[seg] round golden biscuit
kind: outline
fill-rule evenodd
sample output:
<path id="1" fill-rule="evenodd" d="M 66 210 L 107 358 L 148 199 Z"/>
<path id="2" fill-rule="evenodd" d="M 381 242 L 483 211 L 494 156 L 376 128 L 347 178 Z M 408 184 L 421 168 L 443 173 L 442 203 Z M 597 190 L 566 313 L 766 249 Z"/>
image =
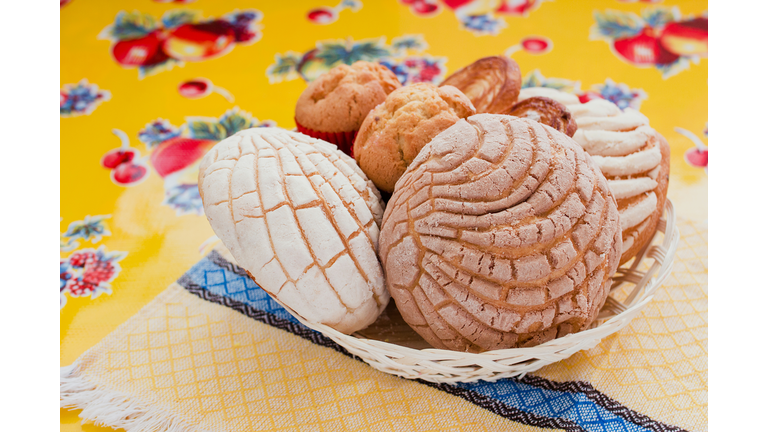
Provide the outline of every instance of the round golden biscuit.
<path id="1" fill-rule="evenodd" d="M 391 193 L 394 189 L 397 181 L 424 146 L 437 135 L 460 120 L 476 113 L 468 97 L 451 85 L 439 87 L 428 83 L 418 83 L 395 90 L 379 105 L 370 112 L 363 123 L 355 141 L 353 154 L 360 167 L 379 189 Z"/>

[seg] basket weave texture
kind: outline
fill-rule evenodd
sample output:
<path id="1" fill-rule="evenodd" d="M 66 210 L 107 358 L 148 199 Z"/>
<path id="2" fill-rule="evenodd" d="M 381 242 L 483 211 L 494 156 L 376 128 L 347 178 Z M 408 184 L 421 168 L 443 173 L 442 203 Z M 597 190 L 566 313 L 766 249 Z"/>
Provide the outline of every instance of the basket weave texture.
<path id="1" fill-rule="evenodd" d="M 376 369 L 391 374 L 410 379 L 420 379 L 436 383 L 473 382 L 480 380 L 491 381 L 520 376 L 569 357 L 579 351 L 593 348 L 604 338 L 622 329 L 651 301 L 655 292 L 669 275 L 680 236 L 675 224 L 675 213 L 673 204 L 667 199 L 664 214 L 658 223 L 656 233 L 651 242 L 639 251 L 634 259 L 618 269 L 609 295 L 595 322 L 589 329 L 552 340 L 534 347 L 505 349 L 478 353 L 470 353 L 431 348 L 412 330 L 402 320 L 393 304 L 369 328 L 351 335 L 341 333 L 323 324 L 309 323 L 289 308 L 275 299 L 304 325 L 325 335 Z"/>

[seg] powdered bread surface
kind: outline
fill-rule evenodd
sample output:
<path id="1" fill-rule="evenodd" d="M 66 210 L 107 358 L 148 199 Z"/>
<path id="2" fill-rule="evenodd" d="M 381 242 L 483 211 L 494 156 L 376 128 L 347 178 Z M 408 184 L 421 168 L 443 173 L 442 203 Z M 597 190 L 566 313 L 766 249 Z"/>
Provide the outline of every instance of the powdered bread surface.
<path id="1" fill-rule="evenodd" d="M 604 303 L 622 249 L 617 207 L 604 178 L 582 149 L 571 138 L 531 120 L 503 115 L 479 114 L 457 122 L 426 145 L 402 176 L 386 209 L 379 244 L 379 252 L 390 292 L 405 320 L 434 347 L 465 351 L 478 351 L 534 345 L 588 327 Z"/>
<path id="2" fill-rule="evenodd" d="M 215 145 L 202 160 L 199 177 L 199 187 L 206 215 L 213 229 L 238 262 L 260 286 L 311 322 L 324 323 L 344 333 L 350 333 L 363 328 L 374 321 L 390 300 L 376 254 L 379 231 L 376 214 L 380 214 L 383 205 L 378 194 L 352 160 L 329 143 L 277 128 L 256 128 L 239 132 Z"/>
<path id="3" fill-rule="evenodd" d="M 521 90 L 520 100 L 538 96 L 546 96 L 566 104 L 578 126 L 574 138 L 592 157 L 609 181 L 609 185 L 618 202 L 623 233 L 623 249 L 621 264 L 629 260 L 652 238 L 666 200 L 670 162 L 670 148 L 664 138 L 650 126 L 647 117 L 632 108 L 622 110 L 609 100 L 597 99 L 581 104 L 576 96 L 555 89 L 535 87 Z"/>

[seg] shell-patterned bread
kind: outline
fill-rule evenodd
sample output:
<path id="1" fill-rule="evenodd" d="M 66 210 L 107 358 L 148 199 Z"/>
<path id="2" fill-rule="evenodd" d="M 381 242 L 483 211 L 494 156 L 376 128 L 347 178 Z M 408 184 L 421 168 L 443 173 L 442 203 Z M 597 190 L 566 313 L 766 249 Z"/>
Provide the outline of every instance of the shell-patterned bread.
<path id="1" fill-rule="evenodd" d="M 555 89 L 534 87 L 521 90 L 520 100 L 544 95 L 566 105 L 578 126 L 574 138 L 593 158 L 607 179 L 610 188 L 618 203 L 623 234 L 622 264 L 634 257 L 653 237 L 659 219 L 662 215 L 669 181 L 670 159 L 670 147 L 664 138 L 650 126 L 647 117 L 632 108 L 621 109 L 609 101 L 598 99 L 581 104 L 576 96 Z"/>
<path id="2" fill-rule="evenodd" d="M 382 213 L 383 204 L 378 193 L 353 160 L 326 142 L 278 128 L 254 128 L 239 132 L 217 144 L 205 156 L 200 165 L 199 187 L 205 213 L 214 231 L 236 260 L 262 288 L 310 322 L 325 324 L 343 333 L 350 333 L 365 328 L 377 318 L 389 301 L 381 266 L 376 255 L 379 230 L 377 215 Z"/>
<path id="3" fill-rule="evenodd" d="M 455 72 L 445 79 L 440 85 L 450 85 L 457 88 L 465 94 L 470 100 L 478 113 L 487 113 L 506 114 L 517 100 L 521 87 L 521 76 L 519 67 L 515 61 L 505 56 L 493 56 L 483 58 Z"/>
<path id="4" fill-rule="evenodd" d="M 435 348 L 474 352 L 535 345 L 586 328 L 593 322 L 606 299 L 620 257 L 621 241 L 617 206 L 600 171 L 573 139 L 531 120 L 504 115 L 478 114 L 457 122 L 426 145 L 401 177 L 386 209 L 379 239 L 379 256 L 383 264 L 389 291 L 405 321 Z"/>

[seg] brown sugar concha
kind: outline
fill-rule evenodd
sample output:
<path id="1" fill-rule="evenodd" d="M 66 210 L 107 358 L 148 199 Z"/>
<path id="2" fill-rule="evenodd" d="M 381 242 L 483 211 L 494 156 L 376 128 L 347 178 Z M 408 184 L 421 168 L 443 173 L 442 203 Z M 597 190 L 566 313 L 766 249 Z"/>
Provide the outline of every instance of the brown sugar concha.
<path id="1" fill-rule="evenodd" d="M 435 348 L 474 352 L 534 345 L 584 329 L 592 323 L 606 299 L 621 251 L 621 234 L 616 203 L 596 165 L 570 137 L 530 120 L 505 115 L 479 114 L 457 122 L 425 146 L 400 179 L 386 209 L 379 241 L 379 256 L 384 267 L 388 288 L 406 322 Z"/>
<path id="2" fill-rule="evenodd" d="M 205 213 L 213 229 L 236 260 L 262 288 L 309 321 L 328 325 L 344 333 L 350 333 L 366 327 L 376 319 L 390 299 L 376 254 L 379 229 L 374 212 L 384 206 L 352 159 L 345 160 L 334 145 L 301 134 L 277 128 L 255 128 L 242 131 L 220 142 L 207 153 L 200 165 L 199 187 Z"/>
<path id="3" fill-rule="evenodd" d="M 670 161 L 670 148 L 665 139 L 649 125 L 647 117 L 632 108 L 621 109 L 608 100 L 598 99 L 582 104 L 575 95 L 548 88 L 535 87 L 523 89 L 520 94 L 520 100 L 541 96 L 552 98 L 566 105 L 578 125 L 574 138 L 593 158 L 605 176 L 618 204 L 623 234 L 623 250 L 620 264 L 629 261 L 652 237 L 663 211 L 669 179 Z"/>

